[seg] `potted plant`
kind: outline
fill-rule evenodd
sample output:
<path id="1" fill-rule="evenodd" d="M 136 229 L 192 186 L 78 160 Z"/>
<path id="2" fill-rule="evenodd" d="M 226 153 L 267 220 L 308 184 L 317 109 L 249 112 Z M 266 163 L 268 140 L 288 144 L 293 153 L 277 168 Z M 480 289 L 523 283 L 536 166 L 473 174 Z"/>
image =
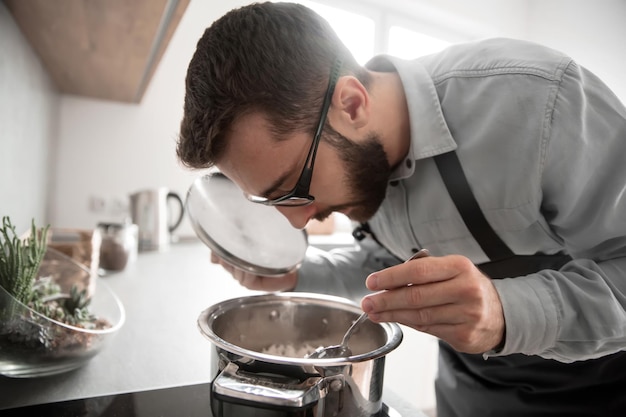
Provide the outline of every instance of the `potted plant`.
<path id="1" fill-rule="evenodd" d="M 47 375 L 66 371 L 80 366 L 97 353 L 106 337 L 120 327 L 124 319 L 123 307 L 114 294 L 105 288 L 105 300 L 101 302 L 104 317 L 89 310 L 93 297 L 87 293 L 83 283 L 90 272 L 87 268 L 59 252 L 47 247 L 47 227 L 38 230 L 33 219 L 29 236 L 20 239 L 8 217 L 3 217 L 0 229 L 0 373 L 9 376 L 32 376 Z"/>

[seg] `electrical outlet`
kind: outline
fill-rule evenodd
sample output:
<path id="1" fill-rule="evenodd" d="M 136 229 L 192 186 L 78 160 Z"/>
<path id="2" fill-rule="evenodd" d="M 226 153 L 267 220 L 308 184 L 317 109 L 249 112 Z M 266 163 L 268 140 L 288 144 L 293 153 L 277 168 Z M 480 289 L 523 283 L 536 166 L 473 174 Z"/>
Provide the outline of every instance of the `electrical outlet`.
<path id="1" fill-rule="evenodd" d="M 101 213 L 105 211 L 106 207 L 106 202 L 105 198 L 98 196 L 92 196 L 94 195 L 88 197 L 88 208 L 90 212 L 97 213 Z"/>
<path id="2" fill-rule="evenodd" d="M 129 212 L 129 208 L 128 203 L 126 199 L 118 198 L 114 198 L 110 200 L 109 209 L 109 214 L 118 217 L 123 217 L 128 216 Z"/>

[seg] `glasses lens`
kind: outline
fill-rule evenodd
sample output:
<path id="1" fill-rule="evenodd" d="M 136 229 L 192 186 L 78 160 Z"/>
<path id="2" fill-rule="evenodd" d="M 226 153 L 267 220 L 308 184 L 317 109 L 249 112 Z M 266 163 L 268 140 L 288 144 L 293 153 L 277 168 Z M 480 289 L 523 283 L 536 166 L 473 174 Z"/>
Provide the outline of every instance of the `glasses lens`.
<path id="1" fill-rule="evenodd" d="M 291 197 L 289 198 L 281 201 L 274 204 L 272 205 L 285 206 L 303 206 L 311 204 L 313 201 L 313 199 L 304 198 L 296 197 Z"/>
<path id="2" fill-rule="evenodd" d="M 245 194 L 246 198 L 250 201 L 255 203 L 262 204 L 270 206 L 303 206 L 311 204 L 313 202 L 313 198 L 306 198 L 294 196 L 283 199 L 277 199 L 273 200 L 263 197 Z"/>

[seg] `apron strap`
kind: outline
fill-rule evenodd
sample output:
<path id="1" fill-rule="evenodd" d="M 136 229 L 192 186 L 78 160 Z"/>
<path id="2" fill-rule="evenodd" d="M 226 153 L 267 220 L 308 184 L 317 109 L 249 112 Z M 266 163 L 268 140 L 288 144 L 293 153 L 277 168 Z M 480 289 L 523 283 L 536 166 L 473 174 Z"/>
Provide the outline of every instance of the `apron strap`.
<path id="1" fill-rule="evenodd" d="M 439 374 L 435 384 L 437 397 L 438 415 L 445 417 L 470 417 L 548 415 L 569 416 L 579 413 L 586 415 L 618 415 L 611 412 L 624 413 L 626 401 L 613 399 L 625 397 L 616 394 L 626 386 L 626 352 L 590 361 L 565 364 L 535 356 L 528 356 L 519 354 L 485 359 L 480 355 L 470 355 L 457 352 L 444 343 L 440 342 Z M 545 255 L 541 253 L 525 256 L 515 255 L 495 232 L 484 217 L 467 181 L 455 151 L 434 157 L 436 164 L 450 195 L 468 228 L 491 261 L 477 266 L 492 279 L 521 276 L 547 269 L 559 269 L 572 258 L 566 254 Z M 586 393 L 593 393 L 590 398 Z"/>
<path id="2" fill-rule="evenodd" d="M 487 256 L 492 261 L 497 261 L 509 258 L 515 255 L 493 229 L 486 219 L 472 192 L 457 155 L 456 152 L 452 151 L 434 157 L 438 169 L 446 187 L 464 222 L 473 236 Z"/>

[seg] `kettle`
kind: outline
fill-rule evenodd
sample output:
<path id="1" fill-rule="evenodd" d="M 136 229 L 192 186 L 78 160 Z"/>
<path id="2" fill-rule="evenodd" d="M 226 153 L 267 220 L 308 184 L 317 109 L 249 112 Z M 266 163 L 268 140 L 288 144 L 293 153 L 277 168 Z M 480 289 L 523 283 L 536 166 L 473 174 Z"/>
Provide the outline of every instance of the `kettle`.
<path id="1" fill-rule="evenodd" d="M 138 251 L 168 250 L 170 244 L 171 234 L 180 224 L 183 218 L 184 212 L 184 206 L 181 197 L 176 193 L 171 191 L 164 187 L 154 188 L 136 192 L 130 195 L 130 209 L 132 222 L 138 226 Z M 172 200 L 179 209 L 174 221 L 171 221 L 172 217 L 170 202 Z"/>

